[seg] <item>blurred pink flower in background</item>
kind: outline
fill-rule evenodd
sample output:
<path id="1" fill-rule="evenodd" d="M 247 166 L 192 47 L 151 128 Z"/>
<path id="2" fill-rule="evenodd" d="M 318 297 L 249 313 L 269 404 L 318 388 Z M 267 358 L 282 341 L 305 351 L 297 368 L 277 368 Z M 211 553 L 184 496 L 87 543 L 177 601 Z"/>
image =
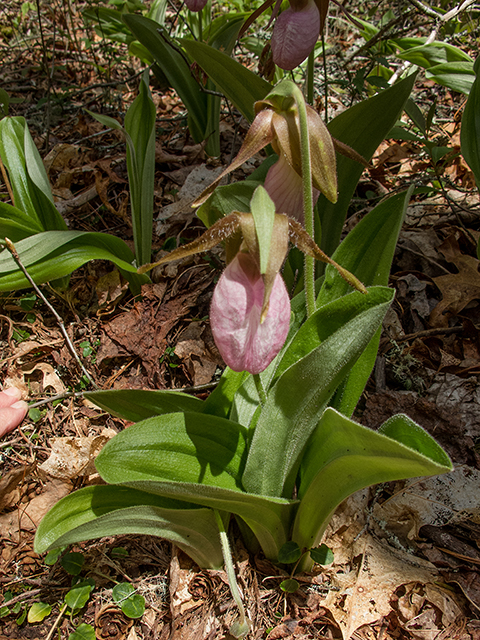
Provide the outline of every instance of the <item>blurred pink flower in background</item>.
<path id="1" fill-rule="evenodd" d="M 261 323 L 261 315 L 265 286 L 258 267 L 252 255 L 240 251 L 227 266 L 219 280 L 214 291 L 210 313 L 211 329 L 217 346 L 226 364 L 234 371 L 247 371 L 253 374 L 258 374 L 266 368 L 282 348 L 289 330 L 290 318 L 290 300 L 282 277 L 277 273 L 273 286 L 265 319 Z"/>
<path id="2" fill-rule="evenodd" d="M 286 70 L 293 70 L 305 60 L 313 49 L 320 33 L 321 20 L 320 13 L 315 0 L 290 0 L 290 7 L 281 13 L 275 22 L 271 42 L 272 53 L 275 64 Z"/>
<path id="3" fill-rule="evenodd" d="M 188 9 L 193 12 L 198 12 L 202 10 L 206 5 L 207 4 L 207 0 L 185 0 L 185 3 Z"/>

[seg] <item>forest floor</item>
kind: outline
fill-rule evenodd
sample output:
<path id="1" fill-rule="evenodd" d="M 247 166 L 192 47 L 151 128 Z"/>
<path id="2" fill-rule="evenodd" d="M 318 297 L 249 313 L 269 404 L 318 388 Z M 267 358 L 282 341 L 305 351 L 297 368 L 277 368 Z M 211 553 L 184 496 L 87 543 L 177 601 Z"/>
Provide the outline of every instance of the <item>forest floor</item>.
<path id="1" fill-rule="evenodd" d="M 309 638 L 445 640 L 480 640 L 480 385 L 480 279 L 476 249 L 480 234 L 479 200 L 473 176 L 460 154 L 460 120 L 466 98 L 419 76 L 413 98 L 424 113 L 438 100 L 432 140 L 451 149 L 440 168 L 444 189 L 413 196 L 394 258 L 390 285 L 396 289 L 396 299 L 385 320 L 377 364 L 354 416 L 361 423 L 374 429 L 394 413 L 404 412 L 429 431 L 448 452 L 456 470 L 441 477 L 389 483 L 357 493 L 340 506 L 329 527 L 325 540 L 335 554 L 333 564 L 299 578 L 302 587 L 293 595 L 279 589 L 282 571 L 260 555 L 249 556 L 238 534 L 234 536 L 234 555 L 254 638 Z M 50 565 L 32 550 L 36 526 L 51 506 L 74 489 L 99 481 L 92 462 L 103 444 L 126 424 L 82 399 L 81 394 L 88 387 L 50 311 L 32 289 L 0 296 L 0 383 L 20 387 L 33 407 L 21 427 L 2 439 L 0 448 L 0 639 L 68 638 L 80 622 L 93 624 L 97 639 L 131 640 L 225 638 L 235 611 L 224 572 L 199 570 L 185 554 L 163 540 L 144 536 L 117 536 L 74 546 L 83 558 L 82 576 L 95 579 L 95 588 L 81 612 L 71 616 L 59 610 L 73 579 L 60 562 Z M 44 161 L 55 196 L 71 229 L 108 232 L 132 242 L 124 139 L 88 116 L 85 108 L 122 119 L 137 90 L 140 66 L 119 44 L 102 40 L 84 27 L 78 7 L 58 1 L 42 8 L 43 39 L 50 52 L 47 75 L 34 4 L 22 11 L 18 2 L 4 3 L 3 40 L 0 68 L 1 87 L 10 95 L 10 115 L 24 115 Z M 188 389 L 205 399 L 224 367 L 211 335 L 208 320 L 211 291 L 223 268 L 220 253 L 173 263 L 155 274 L 155 283 L 144 286 L 141 297 L 133 298 L 111 263 L 95 261 L 73 273 L 68 290 L 62 293 L 44 285 L 43 292 L 63 318 L 74 346 L 98 388 Z M 189 205 L 213 170 L 227 165 L 238 150 L 248 125 L 243 121 L 234 122 L 226 110 L 221 125 L 222 156 L 211 160 L 188 136 L 185 109 L 173 91 L 152 87 L 157 113 L 154 250 L 170 249 L 181 239 L 197 238 L 203 226 Z M 422 146 L 414 141 L 383 141 L 359 184 L 345 228 L 349 230 L 386 194 L 432 174 L 433 168 Z M 112 600 L 112 586 L 126 580 L 146 599 L 146 611 L 140 619 L 128 618 Z M 358 31 L 345 29 L 339 44 L 345 52 L 358 43 Z M 52 607 L 50 615 L 32 620 L 26 614 L 39 602 Z M 344 95 L 332 93 L 329 106 L 333 116 L 343 108 Z M 8 203 L 7 188 L 0 184 L 0 197 Z M 263 159 L 258 154 L 244 175 Z"/>

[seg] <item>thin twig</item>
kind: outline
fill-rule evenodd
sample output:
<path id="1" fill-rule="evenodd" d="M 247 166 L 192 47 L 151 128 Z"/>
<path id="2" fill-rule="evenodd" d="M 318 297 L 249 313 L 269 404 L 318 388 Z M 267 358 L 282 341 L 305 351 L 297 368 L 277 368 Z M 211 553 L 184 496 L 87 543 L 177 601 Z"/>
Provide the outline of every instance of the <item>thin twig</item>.
<path id="1" fill-rule="evenodd" d="M 51 640 L 51 637 L 52 638 L 56 628 L 59 624 L 68 606 L 66 602 L 61 609 L 49 632 L 47 638 L 46 636 L 46 640 Z"/>
<path id="2" fill-rule="evenodd" d="M 15 202 L 13 192 L 7 173 L 1 157 L 0 158 L 0 170 L 6 186 L 8 192 L 11 200 L 12 206 L 15 206 Z"/>
<path id="3" fill-rule="evenodd" d="M 12 241 L 5 237 L 5 243 L 14 260 L 34 289 L 35 291 L 53 314 L 65 339 L 68 348 L 80 367 L 90 384 L 98 390 L 98 387 L 82 363 L 66 330 L 62 319 L 55 309 L 48 301 L 37 285 L 27 271 L 20 258 Z"/>

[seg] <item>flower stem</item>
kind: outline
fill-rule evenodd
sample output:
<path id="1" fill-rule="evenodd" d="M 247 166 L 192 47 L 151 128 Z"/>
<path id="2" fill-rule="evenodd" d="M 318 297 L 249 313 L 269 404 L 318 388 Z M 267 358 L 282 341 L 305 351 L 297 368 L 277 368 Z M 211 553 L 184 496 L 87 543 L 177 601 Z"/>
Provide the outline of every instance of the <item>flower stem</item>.
<path id="1" fill-rule="evenodd" d="M 314 94 L 314 50 L 312 50 L 309 55 L 308 59 L 307 68 L 307 72 L 306 99 L 309 104 L 313 106 Z"/>
<path id="2" fill-rule="evenodd" d="M 230 630 L 230 634 L 236 637 L 242 637 L 247 634 L 250 629 L 250 621 L 247 617 L 237 582 L 231 554 L 227 533 L 224 526 L 223 521 L 218 510 L 213 510 L 219 531 L 225 569 L 227 576 L 231 593 L 234 600 L 239 610 L 239 618 L 232 626 Z"/>
<path id="3" fill-rule="evenodd" d="M 328 117 L 328 84 L 327 67 L 325 45 L 325 36 L 323 31 L 322 34 L 322 53 L 323 61 L 324 83 L 324 97 L 325 119 L 325 123 L 327 124 L 329 120 Z"/>
<path id="4" fill-rule="evenodd" d="M 302 93 L 297 86 L 293 91 L 294 97 L 298 110 L 300 130 L 301 162 L 303 186 L 303 195 L 305 230 L 313 240 L 315 236 L 314 229 L 314 212 L 313 201 L 312 178 L 310 155 L 310 144 L 307 119 L 307 113 L 305 101 Z M 315 280 L 315 259 L 309 256 L 305 257 L 305 288 L 307 316 L 309 317 L 316 311 Z"/>
<path id="5" fill-rule="evenodd" d="M 261 379 L 260 374 L 252 374 L 258 395 L 259 395 L 260 403 L 262 407 L 265 405 L 267 398 Z"/>

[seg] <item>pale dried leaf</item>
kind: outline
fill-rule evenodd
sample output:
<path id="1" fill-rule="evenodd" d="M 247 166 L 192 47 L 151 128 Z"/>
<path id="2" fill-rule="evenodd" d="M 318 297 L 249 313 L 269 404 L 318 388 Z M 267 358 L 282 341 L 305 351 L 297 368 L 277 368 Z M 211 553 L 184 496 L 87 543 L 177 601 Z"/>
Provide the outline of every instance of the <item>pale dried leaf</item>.
<path id="1" fill-rule="evenodd" d="M 52 450 L 50 456 L 39 468 L 40 471 L 49 476 L 57 478 L 70 479 L 79 476 L 86 476 L 96 472 L 94 461 L 96 457 L 106 442 L 116 434 L 113 429 L 103 429 L 100 435 L 88 437 L 71 437 L 55 438 L 51 440 Z"/>

